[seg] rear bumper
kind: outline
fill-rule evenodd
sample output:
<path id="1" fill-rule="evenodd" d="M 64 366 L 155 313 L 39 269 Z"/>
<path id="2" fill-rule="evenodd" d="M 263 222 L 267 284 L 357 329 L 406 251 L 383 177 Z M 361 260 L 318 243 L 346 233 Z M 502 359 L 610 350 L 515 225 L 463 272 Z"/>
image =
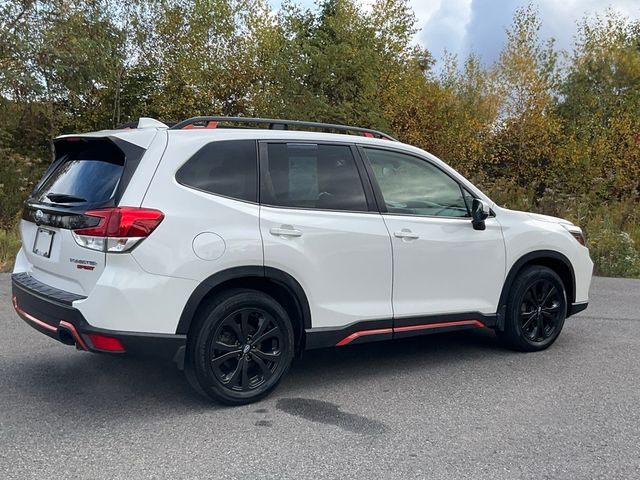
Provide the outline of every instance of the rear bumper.
<path id="1" fill-rule="evenodd" d="M 56 340 L 66 344 L 75 344 L 78 349 L 94 352 L 107 353 L 129 353 L 139 355 L 157 357 L 173 360 L 179 357 L 186 344 L 186 335 L 137 333 L 103 329 L 94 327 L 89 324 L 78 309 L 73 307 L 73 301 L 82 299 L 82 297 L 74 298 L 73 294 L 49 287 L 24 273 L 12 274 L 12 294 L 13 304 L 17 314 L 27 323 L 40 332 Z M 124 350 L 115 351 L 97 347 L 92 340 L 96 335 L 118 340 Z"/>

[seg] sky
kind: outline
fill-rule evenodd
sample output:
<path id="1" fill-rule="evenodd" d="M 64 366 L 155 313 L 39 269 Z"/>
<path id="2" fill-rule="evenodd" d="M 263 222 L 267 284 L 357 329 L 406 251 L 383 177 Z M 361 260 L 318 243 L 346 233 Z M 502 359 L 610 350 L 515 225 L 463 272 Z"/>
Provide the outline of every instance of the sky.
<path id="1" fill-rule="evenodd" d="M 489 64 L 496 60 L 504 44 L 506 28 L 510 25 L 513 14 L 517 8 L 532 3 L 539 11 L 542 21 L 541 38 L 555 37 L 557 47 L 570 51 L 577 29 L 577 22 L 586 16 L 604 12 L 609 8 L 628 18 L 640 19 L 640 0 L 535 0 L 531 2 L 527 0 L 410 0 L 418 21 L 419 30 L 415 40 L 430 51 L 436 59 L 440 59 L 445 50 L 463 59 L 472 52 L 480 56 L 484 63 Z M 301 6 L 314 7 L 314 0 L 296 0 Z M 280 4 L 279 0 L 269 0 L 275 8 Z M 363 4 L 371 4 L 374 0 L 364 0 Z"/>

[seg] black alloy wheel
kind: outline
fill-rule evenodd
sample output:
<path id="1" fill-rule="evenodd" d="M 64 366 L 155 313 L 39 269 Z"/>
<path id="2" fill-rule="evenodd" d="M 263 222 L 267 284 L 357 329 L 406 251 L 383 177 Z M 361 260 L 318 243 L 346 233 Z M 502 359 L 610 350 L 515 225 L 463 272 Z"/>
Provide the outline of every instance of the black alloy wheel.
<path id="1" fill-rule="evenodd" d="M 504 330 L 497 332 L 498 337 L 510 348 L 520 351 L 535 351 L 542 350 L 550 346 L 557 338 L 563 327 L 567 310 L 567 300 L 565 287 L 560 277 L 550 268 L 538 265 L 533 265 L 525 268 L 517 277 L 513 283 L 508 297 Z"/>
<path id="2" fill-rule="evenodd" d="M 532 284 L 526 292 L 521 303 L 520 314 L 520 325 L 523 333 L 531 342 L 542 342 L 553 335 L 558 326 L 563 320 L 561 308 L 563 304 L 561 293 L 551 281 L 545 279 L 541 279 Z"/>
<path id="3" fill-rule="evenodd" d="M 263 309 L 255 308 L 243 308 L 235 311 L 222 320 L 209 340 L 209 355 L 212 372 L 216 379 L 228 389 L 245 392 L 256 389 L 265 383 L 274 374 L 283 358 L 281 347 L 284 341 L 282 332 L 271 314 Z"/>
<path id="4" fill-rule="evenodd" d="M 245 289 L 233 289 L 210 299 L 201 309 L 188 335 L 187 350 L 185 361 L 185 372 L 188 380 L 197 391 L 210 398 L 229 405 L 240 405 L 257 401 L 272 391 L 287 372 L 294 356 L 294 334 L 292 324 L 286 310 L 275 299 L 260 291 Z"/>

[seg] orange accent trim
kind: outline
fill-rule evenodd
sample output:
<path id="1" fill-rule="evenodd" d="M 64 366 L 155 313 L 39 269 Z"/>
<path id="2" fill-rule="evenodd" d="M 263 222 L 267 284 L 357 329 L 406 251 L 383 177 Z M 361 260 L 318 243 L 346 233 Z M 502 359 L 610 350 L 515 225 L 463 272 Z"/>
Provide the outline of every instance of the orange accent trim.
<path id="1" fill-rule="evenodd" d="M 213 129 L 217 128 L 219 122 L 215 121 L 209 121 L 203 126 L 197 126 L 193 124 L 189 124 L 181 128 L 182 129 L 197 129 L 195 130 L 202 129 Z"/>
<path id="2" fill-rule="evenodd" d="M 381 334 L 389 333 L 393 333 L 393 328 L 387 328 L 385 329 L 364 330 L 355 332 L 346 337 L 336 344 L 336 346 L 341 346 L 346 345 L 350 343 L 356 339 L 362 336 Z"/>
<path id="3" fill-rule="evenodd" d="M 19 316 L 24 320 L 47 330 L 51 332 L 56 332 L 57 328 L 47 323 L 40 320 L 23 310 L 18 306 L 15 294 L 12 298 L 14 308 Z"/>
<path id="4" fill-rule="evenodd" d="M 454 326 L 475 326 L 481 328 L 487 327 L 484 323 L 478 320 L 460 320 L 454 321 L 408 326 L 402 327 L 381 329 L 365 330 L 355 332 L 346 337 L 336 344 L 336 346 L 343 346 L 348 344 L 362 336 L 399 332 L 421 330 Z"/>
<path id="5" fill-rule="evenodd" d="M 59 327 L 64 327 L 70 331 L 80 349 L 87 351 L 89 350 L 86 344 L 81 337 L 75 328 L 73 324 L 63 320 L 64 321 L 60 321 Z"/>
<path id="6" fill-rule="evenodd" d="M 60 326 L 70 330 L 76 342 L 81 349 L 87 351 L 89 350 L 86 344 L 80 336 L 74 326 L 70 323 L 64 320 L 60 322 L 58 327 L 53 326 L 29 314 L 18 306 L 15 294 L 12 298 L 13 306 L 19 316 L 24 320 L 52 332 L 57 332 Z"/>
<path id="7" fill-rule="evenodd" d="M 394 328 L 394 332 L 412 331 L 419 330 L 436 328 L 440 328 L 452 326 L 459 326 L 470 325 L 482 328 L 486 327 L 480 320 L 461 320 L 459 321 L 454 321 L 437 323 L 417 325 L 411 326 L 400 327 Z"/>

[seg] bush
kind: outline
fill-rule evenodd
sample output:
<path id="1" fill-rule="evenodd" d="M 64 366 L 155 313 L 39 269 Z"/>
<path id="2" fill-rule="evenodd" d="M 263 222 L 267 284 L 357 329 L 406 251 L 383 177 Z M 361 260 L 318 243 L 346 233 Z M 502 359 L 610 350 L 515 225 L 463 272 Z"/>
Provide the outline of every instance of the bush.
<path id="1" fill-rule="evenodd" d="M 9 272 L 12 270 L 15 256 L 21 245 L 21 242 L 17 228 L 13 228 L 11 229 L 0 229 L 0 272 Z"/>
<path id="2" fill-rule="evenodd" d="M 595 264 L 595 274 L 606 276 L 633 277 L 640 277 L 640 246 L 629 232 L 617 228 L 609 219 L 605 220 L 601 218 L 595 220 L 587 227 L 588 239 L 588 245 L 591 256 Z M 640 225 L 635 225 L 634 231 L 640 229 Z"/>

